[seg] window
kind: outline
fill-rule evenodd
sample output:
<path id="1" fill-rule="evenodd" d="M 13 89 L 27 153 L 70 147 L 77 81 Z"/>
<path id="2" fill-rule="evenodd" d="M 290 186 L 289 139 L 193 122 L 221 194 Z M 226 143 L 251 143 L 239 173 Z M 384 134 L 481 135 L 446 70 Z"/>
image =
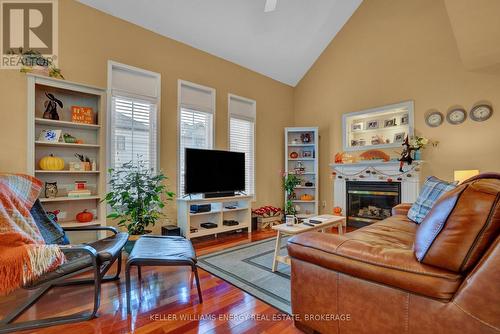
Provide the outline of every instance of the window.
<path id="1" fill-rule="evenodd" d="M 160 97 L 160 75 L 155 73 L 116 63 L 110 61 L 109 68 L 109 90 L 110 100 L 109 125 L 109 164 L 111 168 L 118 168 L 124 163 L 131 161 L 143 160 L 150 169 L 158 170 L 158 129 L 157 125 Z"/>
<path id="2" fill-rule="evenodd" d="M 184 160 L 186 148 L 213 149 L 214 127 L 215 99 L 215 90 L 211 88 L 180 80 L 179 81 L 179 135 L 178 168 L 178 195 L 184 195 L 184 179 L 185 171 Z"/>
<path id="3" fill-rule="evenodd" d="M 229 94 L 228 98 L 229 120 L 229 142 L 230 150 L 245 153 L 245 178 L 246 180 L 245 193 L 255 195 L 255 130 L 256 108 L 256 101 Z"/>

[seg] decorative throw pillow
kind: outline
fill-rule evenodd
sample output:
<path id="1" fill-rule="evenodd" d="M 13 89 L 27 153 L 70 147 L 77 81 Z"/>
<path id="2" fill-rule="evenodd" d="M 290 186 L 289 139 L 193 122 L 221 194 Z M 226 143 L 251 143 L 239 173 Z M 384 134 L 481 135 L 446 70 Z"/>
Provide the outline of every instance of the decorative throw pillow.
<path id="1" fill-rule="evenodd" d="M 417 199 L 413 204 L 408 212 L 408 218 L 415 222 L 419 224 L 423 221 L 425 217 L 429 212 L 437 200 L 445 193 L 455 188 L 458 182 L 447 182 L 439 179 L 433 176 L 427 178 Z"/>
<path id="2" fill-rule="evenodd" d="M 64 231 L 60 225 L 50 219 L 47 215 L 42 205 L 38 199 L 37 199 L 30 211 L 30 215 L 31 214 L 46 244 L 57 244 L 61 245 L 70 244 Z"/>

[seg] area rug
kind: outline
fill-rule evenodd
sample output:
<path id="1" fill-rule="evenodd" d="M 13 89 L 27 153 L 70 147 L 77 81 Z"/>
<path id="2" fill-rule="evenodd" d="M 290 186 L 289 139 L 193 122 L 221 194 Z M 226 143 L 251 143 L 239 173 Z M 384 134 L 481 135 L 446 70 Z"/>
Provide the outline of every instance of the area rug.
<path id="1" fill-rule="evenodd" d="M 271 269 L 274 254 L 275 238 L 268 239 L 227 249 L 199 257 L 198 262 L 199 267 L 224 280 L 265 302 L 286 313 L 291 314 L 290 293 L 290 267 L 285 264 L 279 263 L 277 271 L 273 273 Z M 280 252 L 281 256 L 286 254 L 286 242 L 287 238 L 282 238 Z"/>

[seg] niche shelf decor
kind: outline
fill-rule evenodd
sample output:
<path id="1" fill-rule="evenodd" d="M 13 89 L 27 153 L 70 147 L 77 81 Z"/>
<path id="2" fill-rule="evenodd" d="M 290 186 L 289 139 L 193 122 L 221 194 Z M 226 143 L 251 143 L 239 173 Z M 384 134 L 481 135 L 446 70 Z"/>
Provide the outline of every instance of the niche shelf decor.
<path id="1" fill-rule="evenodd" d="M 343 138 L 343 151 L 353 151 L 400 147 L 407 136 L 411 137 L 414 133 L 414 107 L 413 100 L 355 112 L 345 113 L 342 118 Z"/>

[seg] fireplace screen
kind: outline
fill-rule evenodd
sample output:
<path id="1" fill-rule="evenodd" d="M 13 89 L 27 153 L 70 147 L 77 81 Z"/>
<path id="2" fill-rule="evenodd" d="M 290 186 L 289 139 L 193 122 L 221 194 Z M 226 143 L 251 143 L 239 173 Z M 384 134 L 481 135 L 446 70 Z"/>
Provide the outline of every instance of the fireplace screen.
<path id="1" fill-rule="evenodd" d="M 386 218 L 391 216 L 391 208 L 401 202 L 401 184 L 397 182 L 372 182 L 346 181 L 347 191 L 347 221 L 350 226 L 361 227 Z"/>

